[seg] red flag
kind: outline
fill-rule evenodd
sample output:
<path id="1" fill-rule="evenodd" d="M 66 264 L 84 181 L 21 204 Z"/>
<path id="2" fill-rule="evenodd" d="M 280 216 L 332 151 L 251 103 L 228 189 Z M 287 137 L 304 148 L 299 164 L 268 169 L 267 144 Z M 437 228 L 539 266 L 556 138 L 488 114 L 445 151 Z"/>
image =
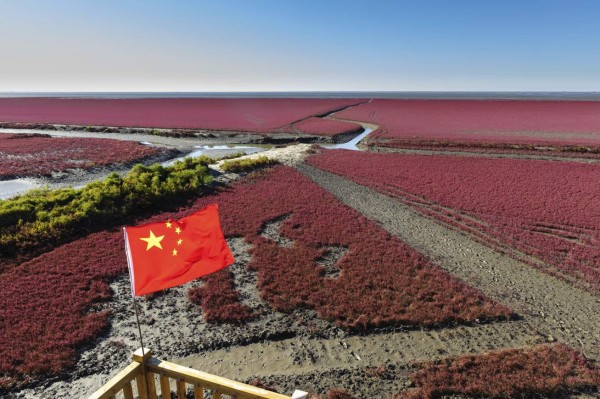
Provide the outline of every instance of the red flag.
<path id="1" fill-rule="evenodd" d="M 133 294 L 138 296 L 183 284 L 192 280 L 219 270 L 228 266 L 234 262 L 233 256 L 224 238 L 219 221 L 217 205 L 211 205 L 189 216 L 176 221 L 169 220 L 165 222 L 148 224 L 140 226 L 124 228 L 125 240 Z"/>

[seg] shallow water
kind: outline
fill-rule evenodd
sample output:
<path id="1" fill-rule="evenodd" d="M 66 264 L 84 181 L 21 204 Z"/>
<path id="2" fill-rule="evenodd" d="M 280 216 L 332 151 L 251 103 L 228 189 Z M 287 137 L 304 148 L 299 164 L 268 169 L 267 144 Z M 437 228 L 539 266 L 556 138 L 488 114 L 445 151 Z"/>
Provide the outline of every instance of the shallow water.
<path id="1" fill-rule="evenodd" d="M 322 147 L 329 149 L 343 149 L 360 151 L 361 149 L 357 146 L 359 142 L 371 133 L 373 129 L 365 127 L 364 131 L 353 139 L 345 143 L 338 144 L 332 145 L 325 145 Z"/>
<path id="2" fill-rule="evenodd" d="M 0 181 L 0 199 L 6 199 L 22 194 L 31 189 L 39 186 L 31 180 L 27 179 L 14 179 L 12 180 Z"/>

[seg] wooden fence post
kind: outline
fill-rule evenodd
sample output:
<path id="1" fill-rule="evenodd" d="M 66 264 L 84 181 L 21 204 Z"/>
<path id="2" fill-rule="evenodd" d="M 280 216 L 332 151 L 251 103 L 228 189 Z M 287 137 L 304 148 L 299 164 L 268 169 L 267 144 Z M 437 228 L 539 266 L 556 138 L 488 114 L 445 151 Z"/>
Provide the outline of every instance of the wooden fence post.
<path id="1" fill-rule="evenodd" d="M 132 356 L 134 361 L 142 364 L 142 374 L 136 378 L 138 393 L 140 399 L 148 399 L 156 397 L 156 391 L 150 392 L 151 387 L 148 380 L 149 379 L 148 372 L 146 368 L 146 364 L 147 360 L 151 358 L 152 352 L 149 348 L 139 348 L 134 352 Z"/>
<path id="2" fill-rule="evenodd" d="M 170 387 L 170 380 L 175 381 L 178 399 L 184 399 L 188 397 L 187 385 L 189 384 L 193 391 L 195 399 L 204 399 L 204 389 L 212 393 L 212 399 L 219 399 L 223 396 L 231 398 L 262 399 L 308 399 L 308 393 L 297 390 L 292 397 L 273 392 L 260 388 L 169 362 L 154 358 L 150 350 L 140 348 L 133 353 L 133 362 L 95 392 L 89 399 L 113 399 L 118 396 L 127 399 L 133 399 L 133 384 L 137 385 L 137 391 L 140 399 L 155 399 L 158 395 L 157 388 L 160 387 L 163 399 L 172 399 Z M 158 385 L 155 380 L 156 375 L 160 381 Z"/>

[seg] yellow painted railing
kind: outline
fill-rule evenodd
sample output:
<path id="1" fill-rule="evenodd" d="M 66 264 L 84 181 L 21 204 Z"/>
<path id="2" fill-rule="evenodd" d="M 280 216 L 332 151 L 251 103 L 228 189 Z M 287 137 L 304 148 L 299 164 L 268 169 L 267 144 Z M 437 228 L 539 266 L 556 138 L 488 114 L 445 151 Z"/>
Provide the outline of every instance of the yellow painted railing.
<path id="1" fill-rule="evenodd" d="M 224 396 L 233 398 L 244 399 L 303 399 L 307 397 L 306 392 L 296 391 L 292 397 L 283 395 L 263 389 L 252 386 L 154 358 L 149 349 L 144 349 L 143 356 L 141 347 L 133 355 L 133 362 L 92 395 L 89 399 L 114 399 L 118 398 L 131 399 L 135 398 L 146 399 L 156 399 L 160 396 L 164 399 L 185 399 L 193 393 L 194 399 L 204 399 L 205 394 L 210 394 L 213 399 L 220 399 Z"/>

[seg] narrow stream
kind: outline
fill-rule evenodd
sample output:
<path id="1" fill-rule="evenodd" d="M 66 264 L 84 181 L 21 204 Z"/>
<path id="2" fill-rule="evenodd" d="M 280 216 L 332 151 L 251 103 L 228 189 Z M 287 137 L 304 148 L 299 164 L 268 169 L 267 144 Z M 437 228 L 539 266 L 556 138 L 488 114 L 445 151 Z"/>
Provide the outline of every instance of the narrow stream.
<path id="1" fill-rule="evenodd" d="M 128 134 L 124 135 L 100 133 L 92 133 L 81 131 L 51 131 L 28 129 L 0 129 L 0 133 L 33 133 L 48 134 L 54 137 L 86 137 L 107 138 L 131 141 L 137 141 L 143 145 L 159 147 L 168 146 L 183 146 L 189 150 L 190 146 L 195 149 L 185 155 L 160 163 L 164 166 L 169 166 L 184 158 L 197 157 L 204 155 L 216 158 L 220 158 L 237 153 L 251 154 L 267 150 L 271 146 L 225 145 L 197 145 L 198 140 L 183 138 L 164 138 L 156 136 L 149 136 Z M 69 185 L 76 189 L 81 188 L 90 182 L 90 178 L 95 179 L 102 179 L 112 171 L 106 171 L 86 178 L 79 181 L 72 180 L 67 183 L 53 182 L 47 179 L 29 178 L 22 178 L 0 181 L 0 200 L 8 199 L 23 194 L 31 189 L 48 185 L 52 188 L 57 188 Z"/>
<path id="2" fill-rule="evenodd" d="M 338 144 L 332 145 L 323 145 L 324 148 L 331 149 L 345 149 L 350 150 L 361 151 L 361 149 L 357 146 L 360 141 L 370 134 L 374 130 L 371 128 L 365 127 L 363 132 L 357 136 L 353 139 L 345 143 Z"/>
<path id="3" fill-rule="evenodd" d="M 48 134 L 55 137 L 93 137 L 137 141 L 141 144 L 151 146 L 176 145 L 193 146 L 194 150 L 184 155 L 161 163 L 164 166 L 169 166 L 184 158 L 197 157 L 204 155 L 216 158 L 223 157 L 237 153 L 252 154 L 267 150 L 270 146 L 226 145 L 195 145 L 197 140 L 182 138 L 164 138 L 147 135 L 93 133 L 81 131 L 52 131 L 28 129 L 0 129 L 0 133 L 35 133 Z M 44 179 L 24 178 L 0 181 L 0 200 L 7 199 L 24 193 L 33 188 L 41 187 L 49 182 Z M 359 151 L 358 143 L 371 133 L 374 129 L 363 125 L 364 131 L 348 142 L 331 145 L 322 145 L 328 149 L 343 149 Z M 90 181 L 86 180 L 78 184 L 74 181 L 73 188 L 80 188 Z"/>
<path id="4" fill-rule="evenodd" d="M 212 146 L 206 145 L 204 146 L 195 146 L 195 150 L 184 155 L 161 163 L 162 166 L 171 166 L 177 161 L 189 158 L 199 157 L 203 155 L 209 156 L 215 158 L 219 158 L 238 153 L 243 153 L 246 155 L 266 151 L 269 147 L 264 147 L 237 145 L 218 145 Z M 0 181 L 0 200 L 8 199 L 23 194 L 31 189 L 41 187 L 50 182 L 44 179 L 28 178 L 19 178 L 10 180 Z M 90 182 L 89 178 L 79 183 L 72 181 L 69 185 L 76 189 L 80 189 Z M 93 177 L 100 179 L 113 172 L 107 171 L 101 175 Z M 154 145 L 143 141 L 141 144 L 148 145 Z"/>

